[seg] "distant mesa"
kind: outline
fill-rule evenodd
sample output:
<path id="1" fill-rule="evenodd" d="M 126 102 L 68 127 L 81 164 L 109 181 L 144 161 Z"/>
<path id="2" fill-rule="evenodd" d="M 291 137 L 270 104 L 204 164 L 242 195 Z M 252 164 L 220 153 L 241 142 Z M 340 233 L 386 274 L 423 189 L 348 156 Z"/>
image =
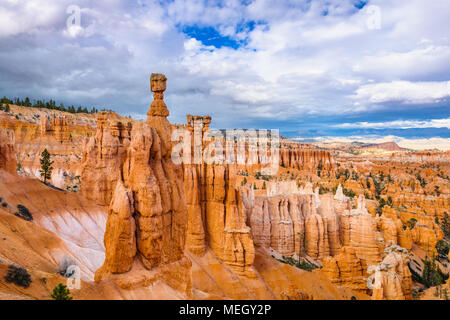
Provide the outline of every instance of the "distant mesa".
<path id="1" fill-rule="evenodd" d="M 380 149 L 388 151 L 405 151 L 406 149 L 399 146 L 394 142 L 383 142 L 385 143 L 372 144 L 365 146 L 364 149 Z"/>

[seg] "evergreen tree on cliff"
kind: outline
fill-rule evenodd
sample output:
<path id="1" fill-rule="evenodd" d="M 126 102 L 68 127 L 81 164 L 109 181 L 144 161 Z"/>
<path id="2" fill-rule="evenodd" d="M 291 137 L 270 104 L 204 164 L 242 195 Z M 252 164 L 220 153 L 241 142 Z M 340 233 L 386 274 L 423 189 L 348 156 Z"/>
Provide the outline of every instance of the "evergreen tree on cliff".
<path id="1" fill-rule="evenodd" d="M 50 154 L 47 150 L 45 148 L 41 155 L 40 162 L 41 165 L 40 176 L 44 178 L 44 183 L 48 182 L 47 181 L 47 179 L 51 179 L 51 174 L 53 169 L 52 165 L 54 162 L 55 161 L 50 161 Z"/>
<path id="2" fill-rule="evenodd" d="M 61 283 L 60 283 L 53 289 L 53 293 L 51 295 L 52 299 L 55 300 L 70 300 L 74 299 L 70 296 L 70 292 L 68 288 L 67 290 L 67 287 Z"/>
<path id="3" fill-rule="evenodd" d="M 445 238 L 449 239 L 450 237 L 450 218 L 447 212 L 444 212 L 444 216 L 441 223 L 441 228 L 443 231 Z"/>

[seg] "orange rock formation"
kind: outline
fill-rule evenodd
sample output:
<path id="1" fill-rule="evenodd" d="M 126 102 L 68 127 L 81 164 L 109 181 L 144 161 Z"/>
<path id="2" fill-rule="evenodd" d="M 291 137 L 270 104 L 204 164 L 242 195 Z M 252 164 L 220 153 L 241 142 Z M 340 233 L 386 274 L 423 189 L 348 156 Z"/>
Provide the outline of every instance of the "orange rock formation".
<path id="1" fill-rule="evenodd" d="M 15 172 L 17 165 L 15 156 L 14 145 L 14 136 L 13 132 L 6 130 L 2 128 L 0 131 L 0 169 L 10 172 Z"/>
<path id="2" fill-rule="evenodd" d="M 89 142 L 86 147 L 82 178 L 85 183 L 83 193 L 100 202 L 106 204 L 110 201 L 105 236 L 105 262 L 96 274 L 96 280 L 112 277 L 123 287 L 135 286 L 143 281 L 133 274 L 122 277 L 112 275 L 129 272 L 135 266 L 136 271 L 144 268 L 150 270 L 158 269 L 152 279 L 149 278 L 143 282 L 155 281 L 161 277 L 168 283 L 189 296 L 191 295 L 190 262 L 184 255 L 187 216 L 182 167 L 171 162 L 170 124 L 166 119 L 168 112 L 162 99 L 166 78 L 162 75 L 153 74 L 151 78 L 151 86 L 155 99 L 150 109 L 147 123 L 134 123 L 130 132 L 130 123 L 124 125 L 117 121 L 109 125 L 105 124 L 104 113 L 99 116 L 97 133 Z M 105 170 L 112 169 L 106 176 Z"/>
<path id="3" fill-rule="evenodd" d="M 411 293 L 412 282 L 411 275 L 408 265 L 410 258 L 407 250 L 398 246 L 394 245 L 393 246 L 386 248 L 386 256 L 380 264 L 376 266 L 370 266 L 368 269 L 368 273 L 373 274 L 368 280 L 373 288 L 372 300 L 403 300 L 412 298 Z"/>

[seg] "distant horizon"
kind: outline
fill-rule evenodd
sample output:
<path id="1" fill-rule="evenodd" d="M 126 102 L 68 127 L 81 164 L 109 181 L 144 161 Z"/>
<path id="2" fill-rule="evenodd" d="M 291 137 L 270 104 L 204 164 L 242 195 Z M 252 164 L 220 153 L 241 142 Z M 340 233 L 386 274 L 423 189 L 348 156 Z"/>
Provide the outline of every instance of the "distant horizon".
<path id="1" fill-rule="evenodd" d="M 302 143 L 318 144 L 319 143 L 350 143 L 354 142 L 370 144 L 378 144 L 388 142 L 393 142 L 403 148 L 417 151 L 434 150 L 436 149 L 444 152 L 450 150 L 450 138 L 441 138 L 437 137 L 425 139 L 423 138 L 405 138 L 393 135 L 381 136 L 374 135 L 360 136 L 327 136 L 303 137 L 286 135 L 283 131 L 280 131 L 281 136 L 287 139 Z M 105 110 L 114 112 L 124 117 L 130 117 L 135 120 L 145 120 L 147 116 L 146 114 L 137 118 L 129 114 L 122 114 L 111 108 L 103 108 L 99 110 L 95 107 L 88 107 L 88 110 L 92 110 L 92 108 L 96 108 L 98 112 Z M 44 99 L 40 98 L 36 99 L 28 97 L 26 97 L 13 97 L 22 100 L 26 98 L 30 98 L 31 101 L 36 100 L 40 100 L 49 101 L 54 99 Z M 221 130 L 228 129 L 238 129 L 236 128 L 218 128 L 214 126 L 214 116 L 212 115 L 212 128 Z M 10 98 L 7 96 L 0 94 L 0 97 Z M 274 129 L 276 128 L 260 128 L 258 129 Z M 56 101 L 56 105 L 60 105 L 60 102 Z M 70 105 L 62 103 L 67 107 Z M 239 128 L 242 129 L 250 129 L 248 128 Z M 180 124 L 185 122 L 179 122 Z M 66 110 L 65 112 L 70 112 Z"/>

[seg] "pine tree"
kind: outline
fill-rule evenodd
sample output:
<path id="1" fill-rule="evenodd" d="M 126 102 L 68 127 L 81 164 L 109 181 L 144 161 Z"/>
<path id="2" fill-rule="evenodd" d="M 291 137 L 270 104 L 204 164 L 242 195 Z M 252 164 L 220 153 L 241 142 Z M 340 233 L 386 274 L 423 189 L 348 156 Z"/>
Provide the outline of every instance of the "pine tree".
<path id="1" fill-rule="evenodd" d="M 41 166 L 40 174 L 44 179 L 44 183 L 48 182 L 47 181 L 47 179 L 51 179 L 51 174 L 53 169 L 52 165 L 54 162 L 55 161 L 50 161 L 50 153 L 46 150 L 48 149 L 44 149 L 43 153 L 42 151 L 40 162 Z"/>
<path id="2" fill-rule="evenodd" d="M 444 216 L 441 222 L 440 226 L 443 231 L 445 238 L 450 238 L 450 220 L 449 216 L 447 212 L 444 212 Z"/>
<path id="3" fill-rule="evenodd" d="M 10 107 L 8 103 L 7 103 L 5 107 L 5 112 L 8 112 L 6 113 L 10 112 Z"/>
<path id="4" fill-rule="evenodd" d="M 387 204 L 392 207 L 393 203 L 393 200 L 391 196 L 389 196 L 388 199 Z"/>
<path id="5" fill-rule="evenodd" d="M 55 300 L 70 300 L 74 299 L 70 296 L 70 292 L 68 288 L 67 290 L 67 287 L 61 283 L 60 283 L 53 289 L 53 293 L 51 295 L 52 299 Z"/>

